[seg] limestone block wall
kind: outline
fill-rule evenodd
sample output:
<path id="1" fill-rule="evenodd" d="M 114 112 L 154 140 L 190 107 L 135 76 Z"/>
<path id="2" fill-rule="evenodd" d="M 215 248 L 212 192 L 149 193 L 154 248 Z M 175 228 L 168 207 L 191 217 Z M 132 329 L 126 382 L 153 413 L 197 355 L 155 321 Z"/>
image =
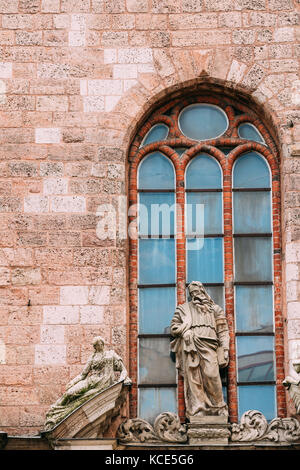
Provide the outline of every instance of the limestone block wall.
<path id="1" fill-rule="evenodd" d="M 127 152 L 136 128 L 151 107 L 177 89 L 195 86 L 202 80 L 221 84 L 232 92 L 243 92 L 259 106 L 277 135 L 281 161 L 283 264 L 283 310 L 286 340 L 285 357 L 287 374 L 293 358 L 300 357 L 300 155 L 299 0 L 0 0 L 0 423 L 0 429 L 11 434 L 34 434 L 40 430 L 47 408 L 61 393 L 66 383 L 80 371 L 91 351 L 91 340 L 96 335 L 101 334 L 108 344 L 128 361 L 127 339 L 128 295 L 128 241 L 124 235 L 123 206 L 126 202 L 128 173 Z M 115 209 L 118 225 L 117 238 L 101 239 L 96 235 L 100 219 L 99 206 L 110 203 Z M 289 402 L 288 413 L 294 412 Z"/>

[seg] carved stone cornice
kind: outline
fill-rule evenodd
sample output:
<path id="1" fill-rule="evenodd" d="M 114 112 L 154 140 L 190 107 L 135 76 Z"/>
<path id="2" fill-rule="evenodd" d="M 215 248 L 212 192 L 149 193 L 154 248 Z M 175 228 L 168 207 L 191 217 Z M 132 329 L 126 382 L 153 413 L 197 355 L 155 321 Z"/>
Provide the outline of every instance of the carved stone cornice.
<path id="1" fill-rule="evenodd" d="M 167 412 L 160 414 L 156 419 L 153 426 L 146 421 L 140 418 L 128 419 L 120 425 L 116 436 L 122 444 L 151 444 L 175 443 L 205 445 L 211 445 L 222 443 L 226 446 L 232 443 L 270 443 L 279 445 L 300 443 L 300 424 L 298 420 L 292 417 L 286 418 L 276 418 L 269 422 L 267 420 L 262 413 L 256 410 L 250 410 L 244 413 L 239 424 L 199 423 L 181 424 L 177 415 L 173 413 Z"/>
<path id="2" fill-rule="evenodd" d="M 231 431 L 231 441 L 236 442 L 252 442 L 257 441 L 261 442 L 264 441 L 278 443 L 291 443 L 300 442 L 300 424 L 298 420 L 292 417 L 288 418 L 274 418 L 269 424 L 262 413 L 256 410 L 249 410 L 242 415 L 241 422 L 238 424 L 232 424 Z"/>

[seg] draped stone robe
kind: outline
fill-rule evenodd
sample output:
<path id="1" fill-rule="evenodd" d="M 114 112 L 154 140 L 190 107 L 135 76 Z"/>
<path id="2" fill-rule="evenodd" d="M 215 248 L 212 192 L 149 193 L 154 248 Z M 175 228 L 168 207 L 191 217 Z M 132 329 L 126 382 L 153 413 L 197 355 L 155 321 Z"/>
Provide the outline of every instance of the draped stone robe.
<path id="1" fill-rule="evenodd" d="M 171 333 L 175 338 L 171 343 L 171 350 L 176 353 L 176 366 L 181 374 L 184 378 L 184 387 L 186 411 L 187 417 L 193 416 L 216 415 L 228 415 L 227 406 L 223 400 L 222 386 L 219 369 L 218 354 L 218 348 L 229 349 L 229 333 L 226 318 L 222 308 L 215 304 L 201 303 L 195 299 L 189 302 L 178 306 L 171 322 Z M 183 335 L 187 330 L 191 330 L 191 339 L 189 343 L 183 339 Z"/>

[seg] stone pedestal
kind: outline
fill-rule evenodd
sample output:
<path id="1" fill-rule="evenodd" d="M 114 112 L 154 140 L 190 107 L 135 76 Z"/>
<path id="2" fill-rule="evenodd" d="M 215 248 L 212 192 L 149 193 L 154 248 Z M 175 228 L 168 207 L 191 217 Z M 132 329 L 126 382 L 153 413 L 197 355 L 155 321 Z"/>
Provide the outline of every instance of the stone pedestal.
<path id="1" fill-rule="evenodd" d="M 187 432 L 188 436 L 189 444 L 204 445 L 227 445 L 230 434 L 228 419 L 226 416 L 206 416 L 202 417 L 191 417 Z"/>

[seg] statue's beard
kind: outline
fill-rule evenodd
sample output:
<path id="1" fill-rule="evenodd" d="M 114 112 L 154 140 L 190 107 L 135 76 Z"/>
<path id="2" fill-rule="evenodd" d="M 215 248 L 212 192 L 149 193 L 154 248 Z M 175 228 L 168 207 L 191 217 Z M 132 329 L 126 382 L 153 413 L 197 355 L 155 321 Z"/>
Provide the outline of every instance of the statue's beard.
<path id="1" fill-rule="evenodd" d="M 193 301 L 194 299 L 194 303 L 195 302 L 203 304 L 208 304 L 209 302 L 209 301 L 206 297 L 202 297 L 194 296 Z"/>

